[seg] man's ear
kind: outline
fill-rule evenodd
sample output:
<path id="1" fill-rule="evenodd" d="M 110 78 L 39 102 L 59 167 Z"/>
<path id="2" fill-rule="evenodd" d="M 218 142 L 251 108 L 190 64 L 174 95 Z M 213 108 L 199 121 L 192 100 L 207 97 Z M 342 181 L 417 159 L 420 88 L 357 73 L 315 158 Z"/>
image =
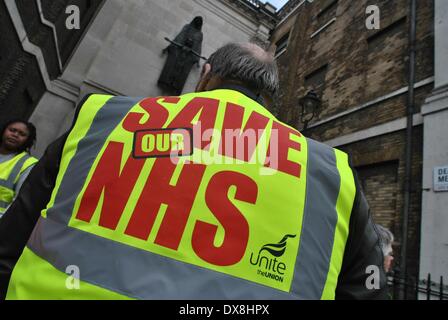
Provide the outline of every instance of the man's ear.
<path id="1" fill-rule="evenodd" d="M 196 87 L 196 92 L 201 92 L 206 91 L 207 85 L 211 78 L 210 73 L 211 69 L 211 65 L 209 63 L 205 63 L 203 67 L 200 79 Z"/>

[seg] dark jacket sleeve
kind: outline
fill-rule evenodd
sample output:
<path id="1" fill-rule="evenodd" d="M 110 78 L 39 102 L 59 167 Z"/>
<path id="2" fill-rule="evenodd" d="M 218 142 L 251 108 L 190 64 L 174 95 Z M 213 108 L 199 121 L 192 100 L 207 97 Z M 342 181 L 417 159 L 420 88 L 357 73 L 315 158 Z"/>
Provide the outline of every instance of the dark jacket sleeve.
<path id="1" fill-rule="evenodd" d="M 81 101 L 77 107 L 71 129 L 65 134 L 51 144 L 47 149 L 44 155 L 34 167 L 23 184 L 17 197 L 0 220 L 0 300 L 5 298 L 10 278 L 12 271 L 21 255 L 43 209 L 45 209 L 51 197 L 54 188 L 62 154 L 65 143 L 70 132 L 76 122 L 80 109 L 90 95 L 86 95 Z"/>
<path id="2" fill-rule="evenodd" d="M 387 299 L 387 293 L 386 276 L 383 265 L 384 259 L 380 244 L 380 240 L 374 225 L 368 204 L 355 173 L 355 182 L 357 191 L 351 217 L 349 228 L 349 234 L 343 260 L 343 262 L 336 292 L 336 299 L 355 299 L 359 300 L 376 299 Z M 373 273 L 369 270 L 369 266 L 375 266 L 379 273 L 379 288 L 369 289 L 367 283 L 373 284 L 371 280 Z"/>

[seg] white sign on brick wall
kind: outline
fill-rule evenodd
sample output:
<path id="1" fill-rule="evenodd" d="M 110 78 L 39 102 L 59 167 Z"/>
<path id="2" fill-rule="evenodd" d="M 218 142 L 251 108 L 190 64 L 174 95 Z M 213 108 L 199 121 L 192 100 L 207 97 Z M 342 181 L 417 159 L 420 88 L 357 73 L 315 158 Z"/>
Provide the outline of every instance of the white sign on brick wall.
<path id="1" fill-rule="evenodd" d="M 445 166 L 441 167 L 435 167 L 434 170 L 434 191 L 448 191 L 448 166 Z"/>

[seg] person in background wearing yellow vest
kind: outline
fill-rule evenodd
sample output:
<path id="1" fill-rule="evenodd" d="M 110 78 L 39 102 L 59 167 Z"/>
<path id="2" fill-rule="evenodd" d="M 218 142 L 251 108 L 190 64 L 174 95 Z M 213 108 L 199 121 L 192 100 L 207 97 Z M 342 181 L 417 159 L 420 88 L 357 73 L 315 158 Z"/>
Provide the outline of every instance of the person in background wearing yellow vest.
<path id="1" fill-rule="evenodd" d="M 369 208 L 345 153 L 304 137 L 301 133 L 276 119 L 266 108 L 266 101 L 272 101 L 278 89 L 278 72 L 273 56 L 254 44 L 227 44 L 213 53 L 204 66 L 196 92 L 176 97 L 139 98 L 90 95 L 80 103 L 71 130 L 50 146 L 25 183 L 19 196 L 0 223 L 0 295 L 7 299 L 373 299 L 383 299 L 386 290 L 381 247 L 369 213 Z"/>
<path id="2" fill-rule="evenodd" d="M 0 219 L 8 207 L 12 202 L 14 198 L 18 193 L 24 181 L 34 165 L 39 160 L 29 155 L 30 148 L 32 147 L 36 139 L 36 129 L 33 124 L 22 120 L 11 120 L 4 125 L 0 132 L 1 141 L 0 146 Z"/>

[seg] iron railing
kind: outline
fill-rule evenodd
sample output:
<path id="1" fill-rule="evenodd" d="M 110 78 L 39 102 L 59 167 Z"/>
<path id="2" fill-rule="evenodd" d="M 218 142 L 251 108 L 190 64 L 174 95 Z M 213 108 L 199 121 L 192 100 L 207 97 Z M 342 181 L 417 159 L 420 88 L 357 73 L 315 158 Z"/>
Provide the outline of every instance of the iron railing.
<path id="1" fill-rule="evenodd" d="M 431 274 L 428 274 L 427 279 L 421 279 L 413 277 L 409 277 L 405 278 L 400 276 L 399 273 L 395 273 L 395 274 L 388 276 L 388 285 L 393 299 L 399 299 L 403 296 L 405 300 L 448 300 L 448 286 L 444 284 L 444 278 L 440 277 L 438 282 L 432 281 Z"/>

